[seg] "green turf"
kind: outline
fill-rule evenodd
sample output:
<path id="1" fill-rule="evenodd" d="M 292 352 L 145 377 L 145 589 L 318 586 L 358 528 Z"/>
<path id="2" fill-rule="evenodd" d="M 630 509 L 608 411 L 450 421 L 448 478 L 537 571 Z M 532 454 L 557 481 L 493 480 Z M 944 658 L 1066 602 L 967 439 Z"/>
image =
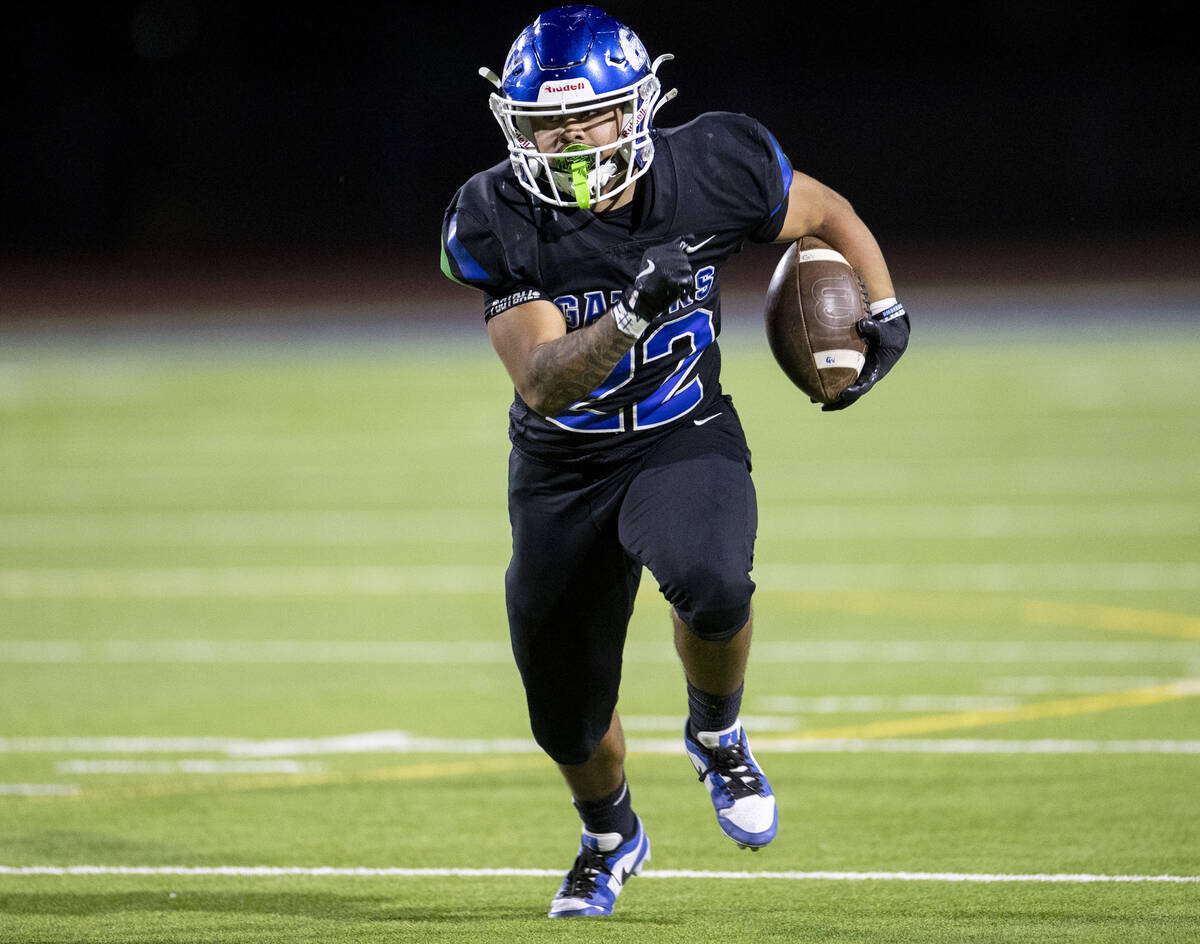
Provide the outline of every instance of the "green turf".
<path id="1" fill-rule="evenodd" d="M 579 825 L 554 767 L 531 749 L 517 673 L 509 661 L 500 582 L 509 547 L 504 501 L 508 379 L 481 337 L 375 343 L 11 343 L 0 355 L 0 790 L 0 866 L 117 866 L 564 869 L 569 865 Z M 676 740 L 685 704 L 664 606 L 647 574 L 630 633 L 622 700 L 634 797 L 654 844 L 650 870 L 1200 876 L 1199 700 L 1178 682 L 1200 678 L 1200 383 L 1196 334 L 1164 325 L 1153 332 L 1067 341 L 1050 333 L 928 332 L 879 391 L 845 414 L 823 415 L 796 393 L 751 338 L 727 344 L 725 376 L 751 440 L 762 513 L 757 559 L 756 640 L 744 711 L 781 803 L 781 837 L 753 856 L 723 839 Z M 631 882 L 610 922 L 560 923 L 544 919 L 556 877 L 36 875 L 0 874 L 0 942 L 349 941 L 690 941 L 732 936 L 767 941 L 1194 941 L 1200 921 L 1200 883 L 1064 883 L 646 877 Z M 420 750 L 337 753 L 299 746 L 267 753 L 260 742 L 387 731 L 427 739 Z M 258 754 L 218 743 L 153 753 L 103 740 L 121 737 L 245 739 Z M 1109 752 L 984 753 L 979 741 L 1108 745 Z M 964 753 L 903 751 L 903 738 L 975 744 Z M 793 753 L 787 744 L 807 735 L 858 747 Z M 17 785 L 58 789 L 62 795 L 19 795 Z"/>

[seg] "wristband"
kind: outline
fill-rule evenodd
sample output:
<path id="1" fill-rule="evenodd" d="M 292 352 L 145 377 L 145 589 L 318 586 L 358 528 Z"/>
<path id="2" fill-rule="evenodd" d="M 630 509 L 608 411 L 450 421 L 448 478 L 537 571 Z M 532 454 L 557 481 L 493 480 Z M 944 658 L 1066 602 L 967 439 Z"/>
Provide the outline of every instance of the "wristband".
<path id="1" fill-rule="evenodd" d="M 619 329 L 628 336 L 634 338 L 640 337 L 648 327 L 650 322 L 640 317 L 630 309 L 625 299 L 623 297 L 608 309 L 612 315 Z"/>
<path id="2" fill-rule="evenodd" d="M 906 314 L 904 307 L 894 296 L 870 303 L 871 319 L 879 322 L 887 322 Z"/>

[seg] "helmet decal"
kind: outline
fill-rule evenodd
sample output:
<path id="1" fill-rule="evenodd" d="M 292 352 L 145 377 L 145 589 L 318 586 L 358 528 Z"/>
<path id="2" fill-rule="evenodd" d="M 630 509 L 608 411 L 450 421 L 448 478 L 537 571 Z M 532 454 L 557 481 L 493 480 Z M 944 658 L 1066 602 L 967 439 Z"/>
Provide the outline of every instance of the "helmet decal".
<path id="1" fill-rule="evenodd" d="M 622 26 L 618 31 L 618 41 L 626 59 L 634 69 L 641 69 L 649 60 L 648 54 L 640 39 L 627 27 Z"/>
<path id="2" fill-rule="evenodd" d="M 589 81 L 585 76 L 576 79 L 556 80 L 545 81 L 538 90 L 537 102 L 565 103 L 579 101 L 592 101 L 596 96 Z"/>

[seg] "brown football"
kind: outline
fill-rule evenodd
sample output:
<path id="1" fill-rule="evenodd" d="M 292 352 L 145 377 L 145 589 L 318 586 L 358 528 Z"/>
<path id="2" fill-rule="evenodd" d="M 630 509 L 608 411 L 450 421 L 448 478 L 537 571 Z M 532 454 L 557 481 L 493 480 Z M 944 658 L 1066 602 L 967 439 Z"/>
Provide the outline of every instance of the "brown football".
<path id="1" fill-rule="evenodd" d="M 864 362 L 866 343 L 858 334 L 855 325 L 858 320 L 869 315 L 869 300 L 858 274 L 843 256 L 815 237 L 807 236 L 791 243 L 777 265 L 767 291 L 765 309 L 766 332 L 770 348 L 779 365 L 794 384 L 816 401 L 829 403 L 857 378 Z"/>

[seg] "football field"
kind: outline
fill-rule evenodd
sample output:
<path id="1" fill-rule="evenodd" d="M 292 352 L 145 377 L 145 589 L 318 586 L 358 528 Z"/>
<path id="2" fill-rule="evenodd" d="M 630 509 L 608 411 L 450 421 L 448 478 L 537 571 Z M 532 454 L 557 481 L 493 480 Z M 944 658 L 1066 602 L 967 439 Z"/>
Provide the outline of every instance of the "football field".
<path id="1" fill-rule="evenodd" d="M 882 386 L 851 410 L 825 416 L 787 383 L 754 331 L 725 345 L 725 377 L 751 441 L 760 507 L 755 640 L 742 717 L 780 802 L 779 840 L 754 855 L 724 839 L 681 746 L 686 697 L 664 602 L 646 573 L 627 648 L 621 704 L 633 798 L 652 843 L 652 860 L 605 921 L 549 922 L 544 913 L 574 855 L 580 826 L 556 769 L 532 744 L 507 639 L 502 584 L 509 539 L 505 506 L 507 378 L 480 330 L 468 335 L 57 340 L 8 335 L 0 352 L 0 942 L 316 942 L 435 941 L 1152 942 L 1200 941 L 1200 338 L 1194 319 L 1112 330 L 923 326 L 917 314 L 912 349 Z"/>

